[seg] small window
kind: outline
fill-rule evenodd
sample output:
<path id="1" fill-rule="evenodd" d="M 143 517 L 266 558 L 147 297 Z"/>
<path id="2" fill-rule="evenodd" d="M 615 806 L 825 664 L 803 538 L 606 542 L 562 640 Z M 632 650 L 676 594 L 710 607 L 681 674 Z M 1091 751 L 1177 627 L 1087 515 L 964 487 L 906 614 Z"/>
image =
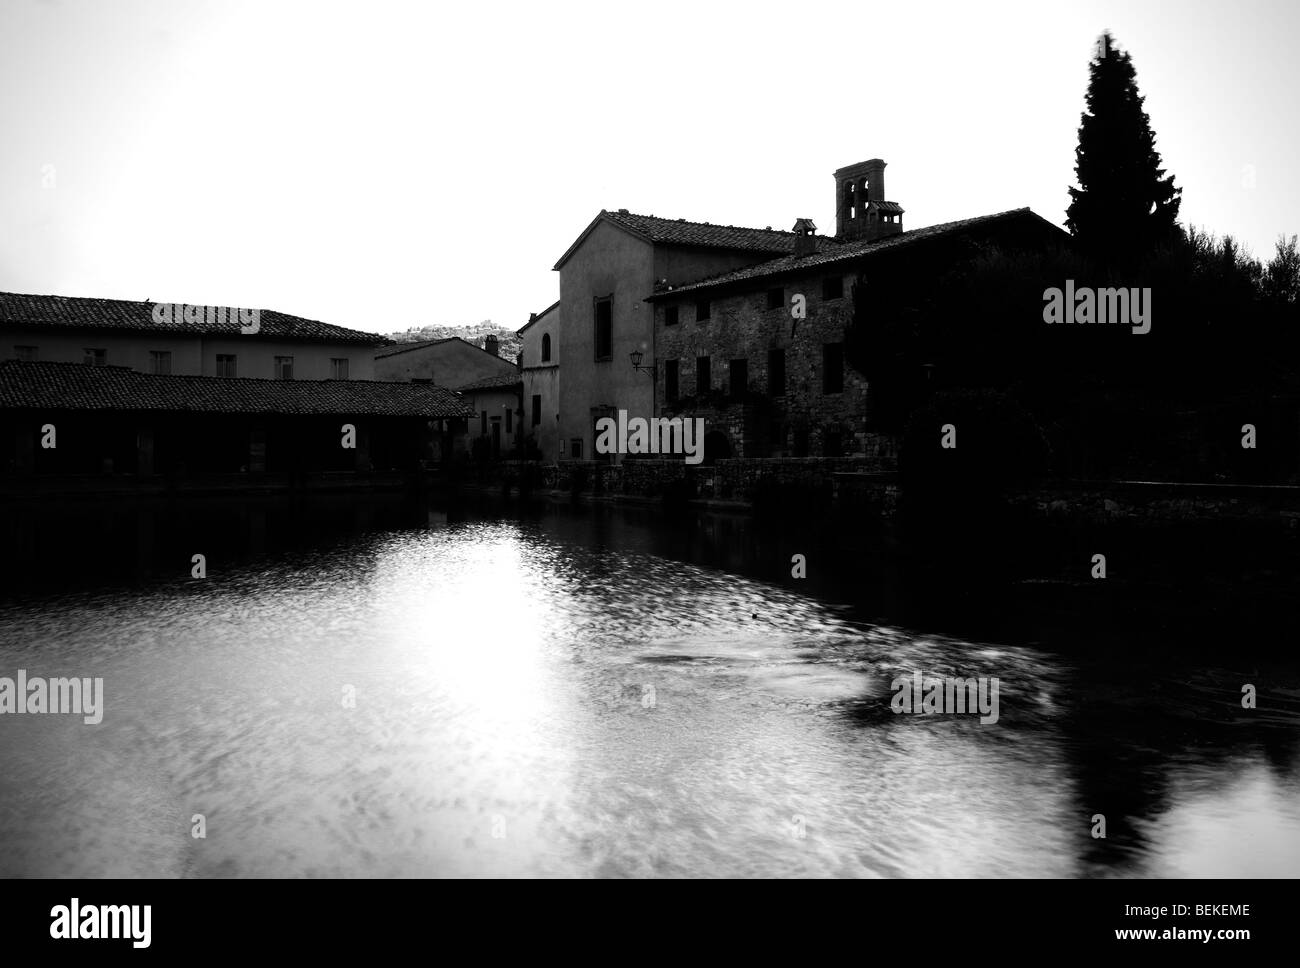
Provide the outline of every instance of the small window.
<path id="1" fill-rule="evenodd" d="M 107 353 L 106 349 L 100 348 L 86 348 L 84 352 L 83 362 L 87 365 L 100 366 L 107 366 Z"/>
<path id="2" fill-rule="evenodd" d="M 822 288 L 822 300 L 831 300 L 841 298 L 843 294 L 843 276 L 836 276 L 824 277 Z"/>
<path id="3" fill-rule="evenodd" d="M 784 303 L 784 288 L 777 287 L 768 290 L 766 298 L 766 308 L 769 310 L 781 308 Z"/>
<path id="4" fill-rule="evenodd" d="M 770 396 L 780 396 L 786 394 L 786 362 L 784 349 L 770 349 L 768 356 L 768 392 Z"/>
<path id="5" fill-rule="evenodd" d="M 678 324 L 679 320 L 679 306 L 675 305 L 666 306 L 664 311 L 665 317 L 665 326 L 674 326 Z"/>
<path id="6" fill-rule="evenodd" d="M 675 359 L 665 361 L 664 367 L 665 381 L 665 401 L 670 404 L 675 404 L 679 398 L 679 361 Z"/>
<path id="7" fill-rule="evenodd" d="M 349 360 L 346 358 L 331 358 L 330 362 L 331 366 L 331 379 L 338 380 L 347 380 L 349 371 Z"/>
<path id="8" fill-rule="evenodd" d="M 729 370 L 729 390 L 731 398 L 739 398 L 746 392 L 748 385 L 748 359 L 735 359 L 730 361 Z"/>
<path id="9" fill-rule="evenodd" d="M 703 356 L 696 359 L 696 396 L 702 396 L 708 393 L 711 388 L 711 360 L 709 356 Z"/>
<path id="10" fill-rule="evenodd" d="M 26 345 L 15 345 L 15 355 L 17 360 L 25 362 L 34 362 L 38 361 L 38 350 L 36 346 Z"/>
<path id="11" fill-rule="evenodd" d="M 274 378 L 278 380 L 293 380 L 293 356 L 276 356 L 274 363 Z"/>
<path id="12" fill-rule="evenodd" d="M 488 412 L 485 410 L 481 412 L 481 421 L 480 436 L 486 436 L 488 431 Z"/>
<path id="13" fill-rule="evenodd" d="M 532 415 L 531 422 L 534 427 L 540 425 L 541 421 L 542 397 L 538 393 L 532 396 Z"/>
<path id="14" fill-rule="evenodd" d="M 612 296 L 595 300 L 595 361 L 606 361 L 612 359 Z"/>
<path id="15" fill-rule="evenodd" d="M 581 460 L 583 455 L 583 440 L 580 438 L 573 438 L 571 441 L 571 457 L 577 460 Z"/>
<path id="16" fill-rule="evenodd" d="M 549 333 L 542 335 L 541 352 L 541 362 L 549 362 L 551 359 L 551 338 Z"/>
<path id="17" fill-rule="evenodd" d="M 157 375 L 171 375 L 172 352 L 168 351 L 149 351 L 150 363 L 150 373 Z"/>
<path id="18" fill-rule="evenodd" d="M 839 343 L 823 344 L 823 392 L 828 394 L 841 392 L 843 388 L 843 345 Z"/>
<path id="19" fill-rule="evenodd" d="M 710 319 L 711 309 L 709 300 L 699 300 L 696 304 L 696 321 L 704 321 Z"/>
<path id="20" fill-rule="evenodd" d="M 236 361 L 236 356 L 233 354 L 216 354 L 216 370 L 215 375 L 218 377 L 233 378 L 237 376 Z"/>

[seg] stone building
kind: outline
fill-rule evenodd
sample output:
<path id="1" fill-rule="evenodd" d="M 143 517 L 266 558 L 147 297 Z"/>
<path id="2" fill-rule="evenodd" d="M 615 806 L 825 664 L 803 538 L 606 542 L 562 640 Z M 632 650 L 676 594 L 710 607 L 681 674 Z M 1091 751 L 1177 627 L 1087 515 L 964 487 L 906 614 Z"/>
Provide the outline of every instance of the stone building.
<path id="1" fill-rule="evenodd" d="M 794 252 L 797 236 L 793 232 L 720 225 L 639 215 L 622 210 L 600 212 L 555 264 L 560 280 L 558 355 L 563 361 L 563 379 L 558 380 L 559 414 L 556 449 L 561 460 L 606 458 L 593 452 L 596 421 L 624 409 L 632 416 L 654 416 L 654 328 L 651 308 L 645 301 L 659 283 L 678 286 Z M 833 240 L 820 238 L 809 241 L 820 250 L 835 245 Z M 633 353 L 642 368 L 634 367 Z"/>
<path id="2" fill-rule="evenodd" d="M 837 242 L 829 247 L 817 244 L 811 219 L 796 222 L 799 240 L 793 253 L 687 285 L 665 286 L 646 300 L 654 314 L 655 394 L 661 415 L 698 417 L 706 420 L 705 457 L 782 457 L 876 455 L 891 444 L 873 432 L 871 385 L 846 360 L 845 334 L 854 316 L 853 289 L 860 279 L 869 277 L 871 286 L 887 286 L 900 277 L 934 281 L 974 247 L 993 244 L 1015 248 L 1035 248 L 1059 244 L 1068 239 L 1064 232 L 1026 208 L 903 232 L 900 207 L 883 199 L 883 163 L 877 160 L 837 171 Z"/>
<path id="3" fill-rule="evenodd" d="M 122 367 L 148 374 L 291 380 L 374 380 L 374 348 L 389 342 L 384 337 L 270 310 L 257 310 L 257 332 L 243 332 L 238 309 L 92 298 L 0 293 L 0 360 L 69 363 Z"/>
<path id="4" fill-rule="evenodd" d="M 457 394 L 432 385 L 349 380 L 283 380 L 147 374 L 123 367 L 9 360 L 0 363 L 0 442 L 4 442 L 0 480 L 38 487 L 51 480 L 146 484 L 152 479 L 238 481 L 257 485 L 304 479 L 305 474 L 336 477 L 390 471 L 408 473 L 443 460 L 462 447 L 469 407 Z"/>
<path id="5" fill-rule="evenodd" d="M 522 383 L 523 423 L 523 437 L 535 446 L 542 461 L 553 462 L 560 458 L 559 401 L 560 372 L 559 363 L 560 305 L 558 301 L 541 312 L 532 314 L 528 322 L 516 332 L 522 338 L 519 360 Z"/>
<path id="6" fill-rule="evenodd" d="M 497 339 L 493 336 L 488 336 L 483 347 L 457 336 L 409 343 L 396 343 L 385 346 L 374 352 L 374 379 L 393 382 L 428 381 L 451 390 L 457 390 L 468 384 L 503 375 L 518 375 L 515 364 L 499 356 Z"/>
<path id="7" fill-rule="evenodd" d="M 374 354 L 376 379 L 385 381 L 431 383 L 462 394 L 475 412 L 469 423 L 467 444 L 472 453 L 495 457 L 507 456 L 513 452 L 520 432 L 521 411 L 520 396 L 520 374 L 516 364 L 500 357 L 497 337 L 488 335 L 482 348 L 460 337 L 452 337 L 386 346 Z"/>
<path id="8" fill-rule="evenodd" d="M 473 413 L 468 430 L 471 453 L 494 459 L 518 456 L 518 446 L 525 432 L 521 403 L 522 379 L 512 366 L 511 372 L 485 378 L 459 387 L 457 393 Z"/>

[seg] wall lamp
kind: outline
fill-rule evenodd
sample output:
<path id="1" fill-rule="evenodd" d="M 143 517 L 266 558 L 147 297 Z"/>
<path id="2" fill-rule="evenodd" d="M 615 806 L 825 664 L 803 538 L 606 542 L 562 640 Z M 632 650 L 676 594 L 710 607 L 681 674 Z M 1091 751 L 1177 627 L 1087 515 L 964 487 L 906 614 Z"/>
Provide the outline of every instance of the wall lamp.
<path id="1" fill-rule="evenodd" d="M 634 350 L 629 354 L 632 365 L 636 371 L 643 371 L 653 375 L 655 371 L 654 364 L 647 366 L 641 366 L 644 355 L 642 351 L 638 350 Z"/>

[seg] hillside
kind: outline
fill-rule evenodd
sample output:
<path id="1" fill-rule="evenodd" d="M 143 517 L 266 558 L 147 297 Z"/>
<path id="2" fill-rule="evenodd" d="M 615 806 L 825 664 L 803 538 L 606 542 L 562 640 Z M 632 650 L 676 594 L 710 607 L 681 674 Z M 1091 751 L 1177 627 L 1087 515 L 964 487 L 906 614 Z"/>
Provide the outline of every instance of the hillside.
<path id="1" fill-rule="evenodd" d="M 384 334 L 389 338 L 399 342 L 415 342 L 453 337 L 459 337 L 482 347 L 486 336 L 494 335 L 498 336 L 500 357 L 515 363 L 519 352 L 521 341 L 520 337 L 511 329 L 494 324 L 488 319 L 475 324 L 451 325 L 430 325 L 422 327 L 411 327 L 407 331 Z"/>

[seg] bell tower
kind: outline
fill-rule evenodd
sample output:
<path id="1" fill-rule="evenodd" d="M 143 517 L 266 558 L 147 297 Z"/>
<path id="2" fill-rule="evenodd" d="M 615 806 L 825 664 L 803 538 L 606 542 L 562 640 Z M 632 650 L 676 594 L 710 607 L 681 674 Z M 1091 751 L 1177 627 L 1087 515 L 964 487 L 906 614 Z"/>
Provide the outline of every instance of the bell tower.
<path id="1" fill-rule="evenodd" d="M 884 182 L 885 161 L 876 158 L 842 168 L 833 173 L 836 183 L 836 237 L 842 241 L 870 240 L 903 232 L 902 217 L 904 211 L 900 205 L 886 200 Z"/>

